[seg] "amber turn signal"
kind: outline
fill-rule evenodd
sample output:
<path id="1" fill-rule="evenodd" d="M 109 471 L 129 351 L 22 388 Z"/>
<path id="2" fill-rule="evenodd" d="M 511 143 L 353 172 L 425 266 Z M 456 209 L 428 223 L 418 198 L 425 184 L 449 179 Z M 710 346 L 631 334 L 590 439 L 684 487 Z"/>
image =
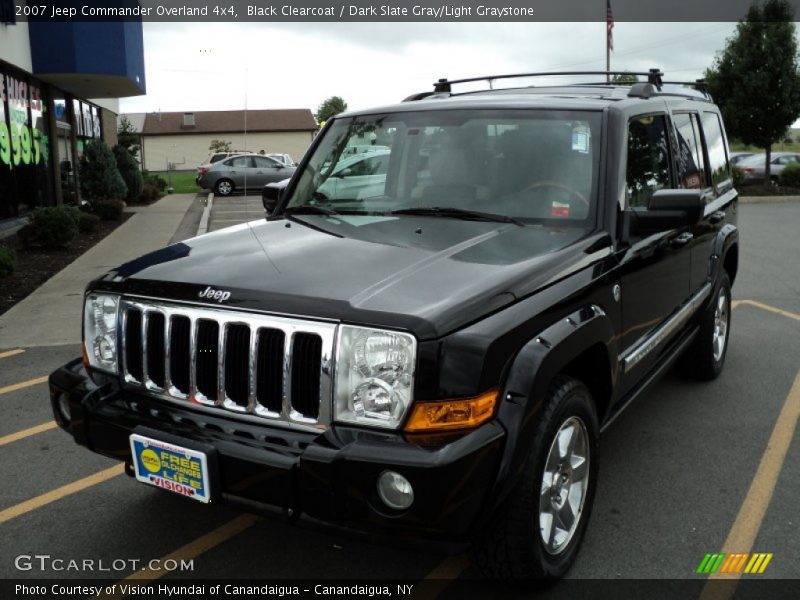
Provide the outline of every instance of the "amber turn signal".
<path id="1" fill-rule="evenodd" d="M 405 432 L 423 432 L 451 430 L 473 428 L 487 421 L 493 416 L 499 393 L 499 389 L 492 389 L 478 396 L 471 398 L 430 402 L 418 402 L 414 404 L 410 417 L 405 427 Z"/>

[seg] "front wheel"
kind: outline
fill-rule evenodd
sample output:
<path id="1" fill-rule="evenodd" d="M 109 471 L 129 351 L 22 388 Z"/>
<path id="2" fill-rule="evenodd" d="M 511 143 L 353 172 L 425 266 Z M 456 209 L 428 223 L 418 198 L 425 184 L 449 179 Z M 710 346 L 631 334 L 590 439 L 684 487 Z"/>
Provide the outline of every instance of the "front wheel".
<path id="1" fill-rule="evenodd" d="M 726 356 L 730 335 L 731 313 L 731 284 L 727 272 L 723 271 L 710 305 L 702 316 L 697 336 L 691 346 L 681 358 L 679 364 L 679 369 L 685 374 L 701 380 L 713 380 L 722 372 Z"/>
<path id="2" fill-rule="evenodd" d="M 473 548 L 474 562 L 487 577 L 526 580 L 530 579 L 553 580 L 562 577 L 575 559 L 591 511 L 598 474 L 599 442 L 598 420 L 591 392 L 583 383 L 571 377 L 559 376 L 551 384 L 521 481 Z"/>

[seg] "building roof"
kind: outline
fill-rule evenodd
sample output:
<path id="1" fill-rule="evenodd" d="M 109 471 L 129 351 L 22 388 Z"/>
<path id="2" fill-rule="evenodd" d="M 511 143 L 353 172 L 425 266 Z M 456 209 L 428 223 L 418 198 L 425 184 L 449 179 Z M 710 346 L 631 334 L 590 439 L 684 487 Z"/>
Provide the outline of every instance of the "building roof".
<path id="1" fill-rule="evenodd" d="M 146 115 L 146 113 L 127 113 L 123 114 L 119 114 L 117 118 L 118 127 L 121 122 L 123 117 L 127 118 L 131 124 L 133 128 L 135 133 L 139 134 L 142 132 Z"/>
<path id="2" fill-rule="evenodd" d="M 301 131 L 316 131 L 317 125 L 309 109 L 275 109 L 271 110 L 247 110 L 245 119 L 245 111 L 196 111 L 147 113 L 141 135 L 167 135 L 191 133 L 221 133 L 241 132 L 245 129 L 250 132 Z M 194 114 L 194 125 L 186 125 L 184 116 Z"/>

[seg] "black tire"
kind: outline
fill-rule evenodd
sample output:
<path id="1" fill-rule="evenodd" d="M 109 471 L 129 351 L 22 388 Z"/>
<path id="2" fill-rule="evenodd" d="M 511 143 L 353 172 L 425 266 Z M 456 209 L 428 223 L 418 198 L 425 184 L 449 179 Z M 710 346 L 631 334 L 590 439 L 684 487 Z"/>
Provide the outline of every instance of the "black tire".
<path id="1" fill-rule="evenodd" d="M 576 556 L 591 512 L 598 474 L 599 432 L 597 413 L 590 390 L 581 382 L 569 376 L 557 376 L 550 385 L 542 414 L 532 442 L 530 453 L 520 483 L 472 547 L 472 557 L 475 564 L 487 578 L 511 580 L 539 580 L 544 583 L 558 579 L 568 571 Z M 580 487 L 585 491 L 576 518 L 576 525 L 562 547 L 553 553 L 547 549 L 544 541 L 545 527 L 541 525 L 540 501 L 555 503 L 553 487 L 548 488 L 547 496 L 542 492 L 546 466 L 558 432 L 576 420 L 584 426 L 588 463 L 588 480 Z"/>
<path id="2" fill-rule="evenodd" d="M 233 182 L 228 179 L 221 179 L 217 181 L 214 187 L 216 194 L 222 196 L 228 196 L 232 193 L 235 188 Z"/>
<path id="3" fill-rule="evenodd" d="M 680 359 L 678 365 L 679 371 L 686 376 L 700 380 L 712 380 L 719 376 L 724 366 L 730 336 L 731 310 L 731 285 L 727 272 L 723 271 L 720 276 L 719 281 L 711 297 L 710 303 L 701 317 L 698 334 L 692 344 Z M 724 327 L 722 344 L 715 347 L 719 340 L 720 326 Z M 719 314 L 723 300 L 725 309 L 723 314 Z"/>

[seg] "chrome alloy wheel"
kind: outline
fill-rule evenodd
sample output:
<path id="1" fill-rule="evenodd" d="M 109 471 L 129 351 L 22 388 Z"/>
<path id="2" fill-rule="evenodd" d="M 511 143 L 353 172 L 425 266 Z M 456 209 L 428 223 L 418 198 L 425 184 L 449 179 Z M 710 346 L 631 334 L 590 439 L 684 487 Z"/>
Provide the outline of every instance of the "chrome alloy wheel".
<path id="1" fill-rule="evenodd" d="M 548 453 L 542 478 L 539 507 L 539 524 L 540 536 L 546 551 L 552 555 L 557 555 L 565 549 L 573 537 L 580 521 L 588 488 L 590 472 L 590 448 L 588 432 L 584 423 L 580 418 L 573 416 L 564 421 L 555 436 Z"/>
<path id="2" fill-rule="evenodd" d="M 217 190 L 220 195 L 229 195 L 232 191 L 232 186 L 230 182 L 226 181 L 223 181 L 217 184 Z"/>
<path id="3" fill-rule="evenodd" d="M 729 320 L 729 307 L 728 298 L 725 289 L 720 289 L 714 317 L 713 336 L 712 340 L 713 356 L 715 362 L 719 362 L 724 352 L 728 332 Z"/>

